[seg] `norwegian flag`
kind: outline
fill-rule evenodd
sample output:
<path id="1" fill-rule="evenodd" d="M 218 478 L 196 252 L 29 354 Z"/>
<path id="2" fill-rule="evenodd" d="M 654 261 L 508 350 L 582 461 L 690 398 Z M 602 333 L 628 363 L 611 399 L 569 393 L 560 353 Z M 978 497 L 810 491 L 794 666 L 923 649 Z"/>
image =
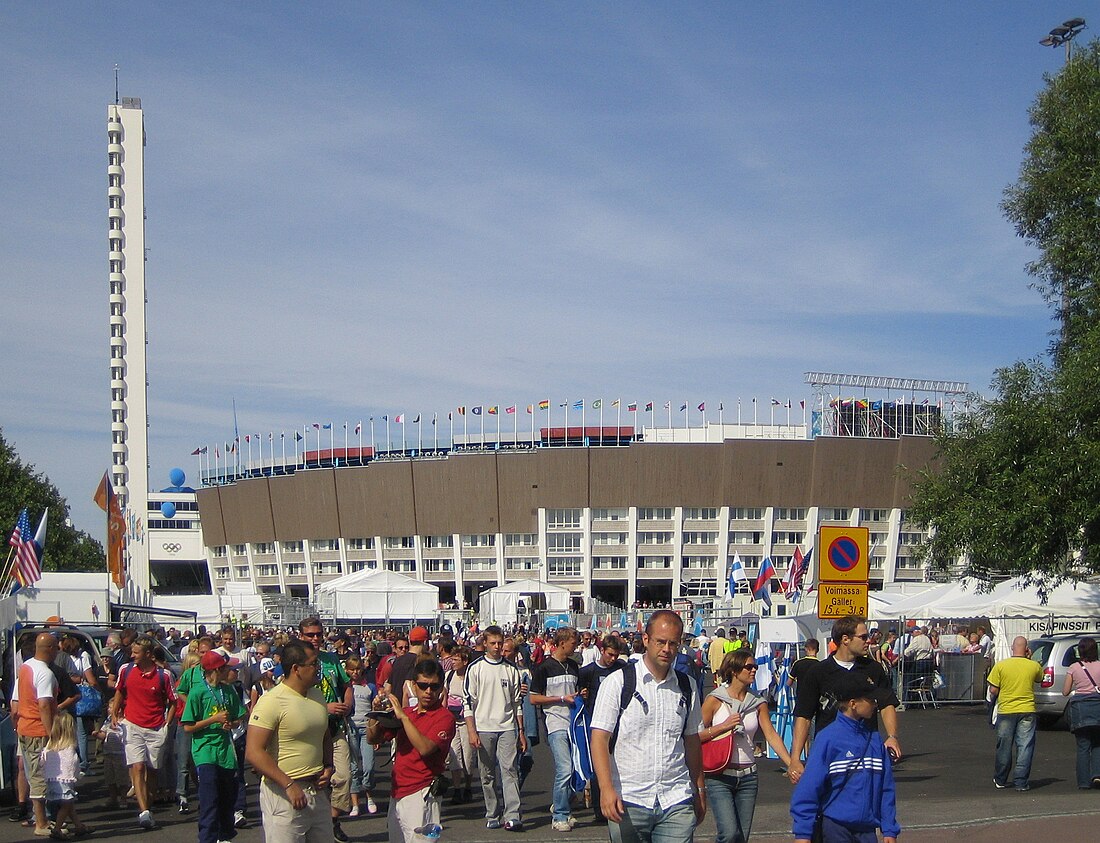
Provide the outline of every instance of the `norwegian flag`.
<path id="1" fill-rule="evenodd" d="M 782 587 L 786 598 L 790 601 L 796 601 L 801 591 L 803 581 L 812 553 L 812 547 L 804 557 L 800 549 L 796 547 L 793 557 L 789 566 L 786 578 L 782 581 Z"/>

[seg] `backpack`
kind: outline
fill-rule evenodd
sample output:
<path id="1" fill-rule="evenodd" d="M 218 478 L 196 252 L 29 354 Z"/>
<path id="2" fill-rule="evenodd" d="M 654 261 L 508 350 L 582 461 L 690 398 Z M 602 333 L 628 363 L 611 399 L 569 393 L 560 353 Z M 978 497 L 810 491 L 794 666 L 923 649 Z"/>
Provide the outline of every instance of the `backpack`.
<path id="1" fill-rule="evenodd" d="M 643 700 L 637 693 L 637 677 L 635 665 L 630 663 L 621 672 L 623 676 L 623 687 L 620 695 L 619 708 L 619 716 L 609 742 L 609 750 L 613 751 L 615 746 L 623 714 L 634 699 Z M 694 691 L 692 679 L 681 671 L 673 670 L 678 683 L 685 712 L 681 732 L 683 736 L 690 713 Z"/>

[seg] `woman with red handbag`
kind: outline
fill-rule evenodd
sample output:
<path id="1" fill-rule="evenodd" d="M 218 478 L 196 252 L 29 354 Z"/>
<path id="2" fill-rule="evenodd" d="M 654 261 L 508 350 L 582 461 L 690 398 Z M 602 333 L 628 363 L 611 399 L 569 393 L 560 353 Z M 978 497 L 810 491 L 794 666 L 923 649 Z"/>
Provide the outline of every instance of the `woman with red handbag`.
<path id="1" fill-rule="evenodd" d="M 699 736 L 702 744 L 708 806 L 717 824 L 716 843 L 748 843 L 759 785 L 754 752 L 754 740 L 759 730 L 786 766 L 790 764 L 789 753 L 771 722 L 766 701 L 750 691 L 756 668 L 756 659 L 747 647 L 726 654 L 716 678 L 721 684 L 708 695 L 702 706 L 703 729 Z"/>

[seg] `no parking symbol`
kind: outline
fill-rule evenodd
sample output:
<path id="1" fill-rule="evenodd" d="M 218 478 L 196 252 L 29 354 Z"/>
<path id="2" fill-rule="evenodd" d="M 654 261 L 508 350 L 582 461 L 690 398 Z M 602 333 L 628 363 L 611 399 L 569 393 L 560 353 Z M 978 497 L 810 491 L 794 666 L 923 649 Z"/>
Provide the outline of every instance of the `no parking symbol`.
<path id="1" fill-rule="evenodd" d="M 819 558 L 819 580 L 823 582 L 867 582 L 869 573 L 869 529 L 864 527 L 836 526 L 824 526 L 820 528 L 818 547 L 824 549 Z"/>

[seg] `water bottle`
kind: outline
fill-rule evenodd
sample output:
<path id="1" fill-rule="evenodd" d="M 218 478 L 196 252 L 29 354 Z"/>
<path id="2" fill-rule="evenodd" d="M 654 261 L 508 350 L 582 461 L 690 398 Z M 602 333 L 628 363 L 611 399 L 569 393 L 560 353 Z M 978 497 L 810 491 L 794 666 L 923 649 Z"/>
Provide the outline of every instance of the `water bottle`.
<path id="1" fill-rule="evenodd" d="M 442 826 L 438 824 L 434 823 L 415 828 L 414 833 L 425 837 L 432 840 L 435 840 L 439 838 L 442 831 Z"/>

